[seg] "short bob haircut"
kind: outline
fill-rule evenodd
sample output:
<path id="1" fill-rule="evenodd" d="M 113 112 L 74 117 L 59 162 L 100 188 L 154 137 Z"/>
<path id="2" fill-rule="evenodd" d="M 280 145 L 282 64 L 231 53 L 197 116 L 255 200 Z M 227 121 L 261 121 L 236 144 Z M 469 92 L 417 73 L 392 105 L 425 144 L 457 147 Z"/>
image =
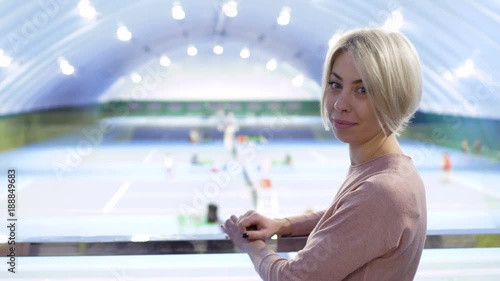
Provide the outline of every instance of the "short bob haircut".
<path id="1" fill-rule="evenodd" d="M 329 49 L 325 61 L 322 84 L 323 92 L 321 103 L 321 115 L 325 129 L 329 130 L 330 120 L 325 101 L 331 73 L 334 62 L 342 54 L 346 52 L 350 54 L 356 67 L 359 72 L 365 88 L 367 92 L 367 96 L 374 111 L 379 124 L 386 136 L 392 134 L 399 135 L 407 125 L 418 107 L 422 96 L 422 76 L 419 56 L 411 42 L 402 33 L 390 31 L 379 28 L 365 28 L 350 31 L 342 35 L 338 41 Z"/>

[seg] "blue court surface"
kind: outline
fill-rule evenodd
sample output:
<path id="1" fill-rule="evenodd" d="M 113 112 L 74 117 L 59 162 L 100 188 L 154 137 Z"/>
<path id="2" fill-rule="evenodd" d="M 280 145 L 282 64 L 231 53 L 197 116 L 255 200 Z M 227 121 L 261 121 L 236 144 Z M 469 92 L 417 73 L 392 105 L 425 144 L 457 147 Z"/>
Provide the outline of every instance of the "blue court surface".
<path id="1" fill-rule="evenodd" d="M 241 214 L 253 208 L 270 216 L 287 216 L 327 207 L 343 181 L 349 164 L 347 146 L 331 138 L 324 140 L 288 138 L 285 130 L 268 137 L 266 142 L 245 142 L 237 145 L 238 156 L 226 149 L 215 134 L 213 140 L 192 145 L 182 135 L 166 136 L 155 130 L 119 130 L 117 125 L 115 134 L 106 135 L 94 146 L 81 133 L 67 136 L 0 154 L 0 167 L 15 169 L 17 176 L 17 206 L 18 228 L 17 237 L 18 241 L 63 237 L 154 235 L 179 234 L 220 234 L 219 228 L 201 224 L 208 202 L 219 205 L 219 217 L 223 220 L 233 214 Z M 457 231 L 464 233 L 500 233 L 500 164 L 488 159 L 433 145 L 402 140 L 403 149 L 414 161 L 426 184 L 429 233 L 443 233 Z M 22 258 L 19 264 L 20 274 L 15 275 L 23 280 L 80 280 L 85 277 L 94 280 L 259 280 L 248 258 L 238 254 L 219 254 L 215 255 L 137 256 L 46 258 Z M 417 280 L 500 280 L 500 249 L 494 248 L 475 249 L 425 249 Z M 450 174 L 441 169 L 444 153 L 449 153 L 453 167 Z M 172 157 L 174 164 L 171 173 L 165 169 L 164 160 L 167 153 Z M 5 191 L 0 191 L 0 207 L 6 210 L 7 196 Z M 115 279 L 125 270 L 130 279 Z M 6 212 L 2 212 L 0 219 L 6 221 Z M 0 278 L 10 277 L 2 270 Z M 195 154 L 199 164 L 191 163 Z M 286 163 L 287 154 L 292 158 L 291 163 Z M 128 134 L 129 138 L 122 141 L 123 134 Z"/>

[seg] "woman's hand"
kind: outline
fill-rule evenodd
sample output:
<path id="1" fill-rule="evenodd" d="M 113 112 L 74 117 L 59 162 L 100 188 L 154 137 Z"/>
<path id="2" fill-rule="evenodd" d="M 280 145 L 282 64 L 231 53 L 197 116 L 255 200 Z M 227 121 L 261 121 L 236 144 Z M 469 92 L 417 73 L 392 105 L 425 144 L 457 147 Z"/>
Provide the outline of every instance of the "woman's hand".
<path id="1" fill-rule="evenodd" d="M 239 217 L 237 223 L 242 233 L 246 233 L 245 238 L 252 240 L 265 240 L 271 237 L 276 234 L 281 235 L 291 234 L 286 232 L 287 224 L 289 225 L 289 221 L 285 219 L 272 219 L 262 215 L 252 210 L 250 210 L 243 215 Z M 254 225 L 257 229 L 250 230 L 246 229 Z"/>
<path id="2" fill-rule="evenodd" d="M 238 248 L 243 251 L 246 251 L 247 244 L 251 241 L 260 240 L 265 240 L 276 234 L 283 235 L 291 234 L 291 226 L 289 221 L 285 219 L 272 219 L 264 216 L 254 211 L 249 211 L 239 218 L 234 215 L 231 216 L 222 227 L 224 231 Z M 256 230 L 248 230 L 248 228 L 255 225 Z"/>
<path id="3" fill-rule="evenodd" d="M 229 237 L 233 242 L 236 247 L 241 251 L 247 253 L 249 250 L 250 245 L 253 243 L 264 243 L 260 240 L 251 240 L 244 238 L 243 237 L 241 229 L 238 225 L 238 217 L 234 215 L 233 215 L 224 223 L 226 224 L 221 225 L 221 226 L 223 230 Z"/>

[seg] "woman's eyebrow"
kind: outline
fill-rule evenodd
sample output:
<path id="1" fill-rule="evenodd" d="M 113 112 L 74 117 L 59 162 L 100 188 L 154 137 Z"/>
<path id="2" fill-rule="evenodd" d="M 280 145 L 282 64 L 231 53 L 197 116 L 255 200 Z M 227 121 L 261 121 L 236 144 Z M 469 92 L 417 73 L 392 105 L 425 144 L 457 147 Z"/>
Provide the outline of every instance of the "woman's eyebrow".
<path id="1" fill-rule="evenodd" d="M 334 76 L 342 82 L 343 80 L 341 76 L 334 72 L 330 72 L 332 73 L 330 74 Z M 359 84 L 364 82 L 360 79 L 354 81 L 350 84 Z"/>

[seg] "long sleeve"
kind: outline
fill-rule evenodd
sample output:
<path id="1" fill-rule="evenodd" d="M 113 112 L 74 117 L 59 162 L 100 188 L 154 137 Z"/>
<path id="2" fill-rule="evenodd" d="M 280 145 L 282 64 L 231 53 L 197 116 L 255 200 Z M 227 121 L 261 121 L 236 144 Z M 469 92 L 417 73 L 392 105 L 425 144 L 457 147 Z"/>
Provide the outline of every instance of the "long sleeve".
<path id="1" fill-rule="evenodd" d="M 291 224 L 292 231 L 291 235 L 294 236 L 298 236 L 309 235 L 311 231 L 312 231 L 319 221 L 325 212 L 324 210 L 313 213 L 307 214 L 289 217 L 287 218 L 290 220 Z"/>
<path id="2" fill-rule="evenodd" d="M 393 280 L 404 281 L 413 280 L 422 252 L 426 235 L 426 215 L 425 192 L 422 181 L 414 169 L 410 161 L 398 159 L 395 155 L 383 168 L 354 175 L 337 195 L 331 206 L 325 211 L 291 218 L 293 235 L 305 234 L 312 224 L 319 217 L 319 219 L 309 235 L 306 245 L 293 259 L 285 259 L 262 245 L 249 253 L 256 269 L 264 281 L 341 281 Z"/>

